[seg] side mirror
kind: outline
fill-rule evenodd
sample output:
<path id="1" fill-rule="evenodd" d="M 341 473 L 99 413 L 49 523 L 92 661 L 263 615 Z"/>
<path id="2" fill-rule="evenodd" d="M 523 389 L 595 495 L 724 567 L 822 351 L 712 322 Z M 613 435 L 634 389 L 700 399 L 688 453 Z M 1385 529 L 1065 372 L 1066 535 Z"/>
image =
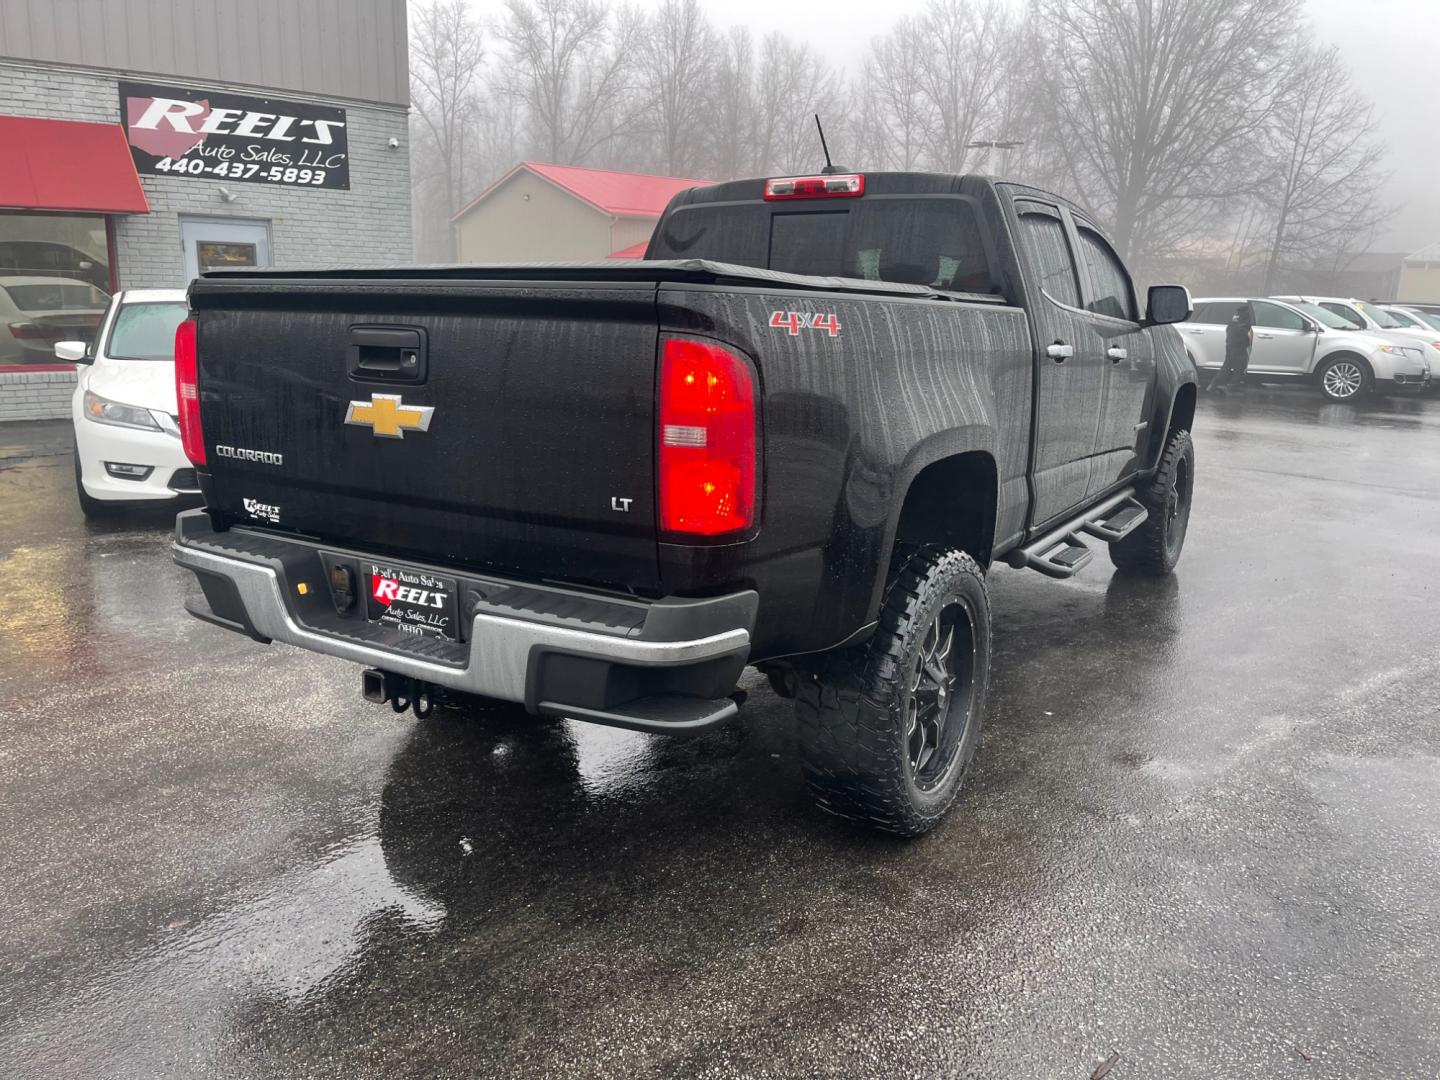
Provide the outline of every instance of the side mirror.
<path id="1" fill-rule="evenodd" d="M 90 355 L 87 343 L 80 341 L 60 341 L 53 346 L 53 351 L 56 358 L 62 361 L 83 364 L 93 364 L 94 358 Z"/>
<path id="2" fill-rule="evenodd" d="M 1186 287 L 1177 285 L 1156 285 L 1149 287 L 1146 318 L 1146 325 L 1162 325 L 1183 322 L 1189 318 L 1193 310 L 1193 304 L 1189 291 Z"/>
<path id="3" fill-rule="evenodd" d="M 1305 329 L 1307 333 L 1312 333 L 1317 334 L 1321 333 L 1321 326 L 1316 322 L 1307 318 L 1305 322 Z"/>

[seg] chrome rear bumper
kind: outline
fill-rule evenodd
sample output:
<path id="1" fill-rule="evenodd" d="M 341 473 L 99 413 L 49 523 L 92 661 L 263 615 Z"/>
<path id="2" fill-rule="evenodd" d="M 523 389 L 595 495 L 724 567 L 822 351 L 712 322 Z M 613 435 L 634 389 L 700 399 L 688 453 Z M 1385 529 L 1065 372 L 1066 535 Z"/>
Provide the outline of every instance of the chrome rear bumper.
<path id="1" fill-rule="evenodd" d="M 255 535 L 256 553 L 236 550 L 245 543 L 244 531 L 204 535 L 192 514 L 182 515 L 173 552 L 175 563 L 196 573 L 205 595 L 187 602 L 187 610 L 198 618 L 262 641 L 285 643 L 462 692 L 524 704 L 531 712 L 568 715 L 651 730 L 675 730 L 734 715 L 734 705 L 726 700 L 748 657 L 757 599 L 753 592 L 650 603 L 579 597 L 580 614 L 555 615 L 548 602 L 559 595 L 574 612 L 577 594 L 528 584 L 497 584 L 527 598 L 535 610 L 471 598 L 464 642 L 412 637 L 365 621 L 363 616 L 336 617 L 326 595 L 322 612 L 312 593 L 309 615 L 301 617 L 288 601 L 310 558 L 319 560 L 319 545 Z"/>

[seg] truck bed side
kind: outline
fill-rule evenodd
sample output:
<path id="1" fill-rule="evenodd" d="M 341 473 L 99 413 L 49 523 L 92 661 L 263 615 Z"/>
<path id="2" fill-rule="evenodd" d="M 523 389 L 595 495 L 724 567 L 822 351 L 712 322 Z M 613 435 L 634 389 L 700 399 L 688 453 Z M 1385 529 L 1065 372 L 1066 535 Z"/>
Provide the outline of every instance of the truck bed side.
<path id="1" fill-rule="evenodd" d="M 662 288 L 658 302 L 662 332 L 709 335 L 734 344 L 758 360 L 763 389 L 765 444 L 763 526 L 753 542 L 716 548 L 660 544 L 661 578 L 668 590 L 755 588 L 762 598 L 755 657 L 826 649 L 869 623 L 899 509 L 911 481 L 931 462 L 968 451 L 991 458 L 996 477 L 995 536 L 1017 536 L 1024 527 L 1032 384 L 1032 348 L 1025 314 L 1017 307 L 939 299 L 862 297 L 846 294 L 673 284 Z M 803 322 L 839 328 L 790 330 L 792 312 Z"/>

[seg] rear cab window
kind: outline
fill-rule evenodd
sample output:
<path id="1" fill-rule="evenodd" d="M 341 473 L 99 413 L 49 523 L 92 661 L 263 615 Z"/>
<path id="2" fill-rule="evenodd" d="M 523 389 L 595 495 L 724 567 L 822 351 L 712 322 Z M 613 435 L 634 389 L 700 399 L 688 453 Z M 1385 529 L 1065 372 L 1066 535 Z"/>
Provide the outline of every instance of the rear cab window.
<path id="1" fill-rule="evenodd" d="M 831 199 L 778 204 L 700 204 L 677 207 L 662 223 L 646 256 L 652 259 L 703 259 L 796 274 L 892 282 L 951 291 L 990 294 L 999 292 L 970 200 L 959 196 L 867 196 L 853 200 Z"/>

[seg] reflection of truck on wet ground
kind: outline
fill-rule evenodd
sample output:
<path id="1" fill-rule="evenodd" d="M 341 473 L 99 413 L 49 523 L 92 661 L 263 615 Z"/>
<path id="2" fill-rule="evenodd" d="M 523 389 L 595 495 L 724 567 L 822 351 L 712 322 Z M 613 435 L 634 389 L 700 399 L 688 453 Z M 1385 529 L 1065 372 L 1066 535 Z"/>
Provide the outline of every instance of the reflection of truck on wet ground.
<path id="1" fill-rule="evenodd" d="M 205 593 L 194 614 L 262 641 L 283 641 L 364 664 L 367 697 L 425 713 L 435 686 L 520 703 L 532 712 L 660 732 L 699 731 L 736 714 L 735 683 L 748 662 L 797 703 L 804 770 L 824 808 L 908 835 L 932 826 L 953 801 L 978 745 L 991 649 L 985 569 L 997 560 L 1064 578 L 1082 568 L 1098 540 L 1127 571 L 1167 574 L 1184 544 L 1193 479 L 1194 374 L 1172 323 L 1190 313 L 1184 289 L 1156 287 L 1142 309 L 1124 265 L 1085 214 L 1050 194 L 983 178 L 914 174 L 830 175 L 727 183 L 679 194 L 661 219 L 644 263 L 211 273 L 196 281 L 177 347 L 182 426 L 208 505 L 178 519 L 176 561 L 196 572 Z"/>

